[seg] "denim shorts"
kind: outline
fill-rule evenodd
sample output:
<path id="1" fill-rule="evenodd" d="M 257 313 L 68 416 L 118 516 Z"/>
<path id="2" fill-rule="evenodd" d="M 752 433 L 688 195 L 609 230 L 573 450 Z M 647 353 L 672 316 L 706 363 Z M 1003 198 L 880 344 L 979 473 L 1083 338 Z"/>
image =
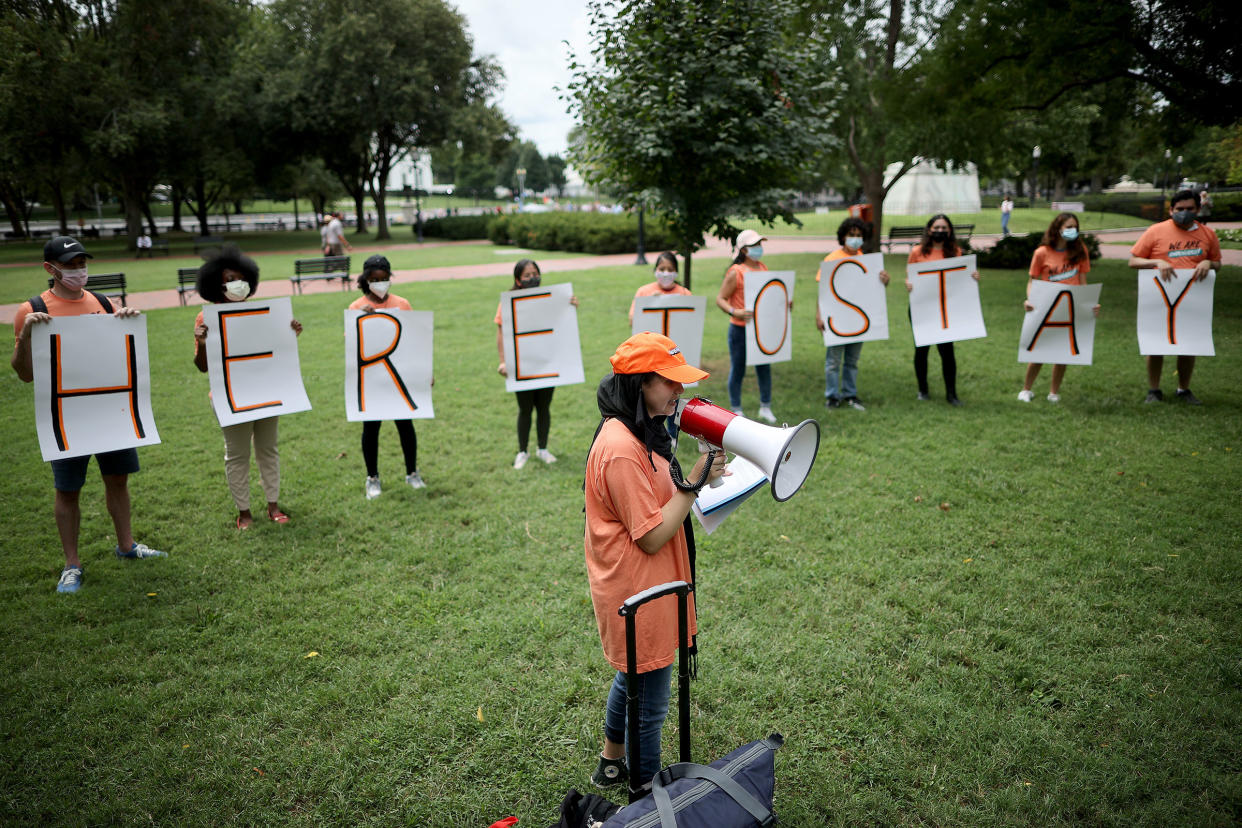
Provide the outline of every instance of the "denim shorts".
<path id="1" fill-rule="evenodd" d="M 84 486 L 90 455 L 56 460 L 51 460 L 55 489 L 64 492 L 77 492 Z M 138 453 L 134 447 L 111 452 L 100 453 L 95 455 L 101 475 L 128 475 L 139 471 Z"/>

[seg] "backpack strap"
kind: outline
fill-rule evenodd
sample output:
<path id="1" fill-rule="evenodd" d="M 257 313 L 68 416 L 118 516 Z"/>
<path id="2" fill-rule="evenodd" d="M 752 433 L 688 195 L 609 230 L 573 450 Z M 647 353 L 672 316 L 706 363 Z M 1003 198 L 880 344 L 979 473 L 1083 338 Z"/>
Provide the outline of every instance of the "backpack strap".
<path id="1" fill-rule="evenodd" d="M 772 813 L 731 777 L 712 767 L 689 763 L 678 763 L 669 766 L 654 777 L 652 784 L 652 796 L 659 814 L 662 828 L 675 828 L 677 822 L 670 795 L 664 786 L 678 779 L 697 779 L 709 781 L 726 794 L 752 817 L 759 826 L 774 825 L 775 819 Z"/>
<path id="2" fill-rule="evenodd" d="M 48 308 L 46 303 L 43 299 L 41 295 L 37 295 L 30 298 L 28 301 L 31 307 L 31 312 L 48 314 Z"/>
<path id="3" fill-rule="evenodd" d="M 27 300 L 31 307 L 31 312 L 48 314 L 48 307 L 41 295 L 36 295 Z M 97 292 L 90 290 L 85 291 L 92 295 L 100 305 L 104 312 L 110 314 L 114 314 L 115 310 L 110 300 L 105 296 Z"/>
<path id="4" fill-rule="evenodd" d="M 89 293 L 99 302 L 105 313 L 112 314 L 115 312 L 114 306 L 109 298 L 95 291 L 87 289 L 89 290 L 85 291 Z"/>

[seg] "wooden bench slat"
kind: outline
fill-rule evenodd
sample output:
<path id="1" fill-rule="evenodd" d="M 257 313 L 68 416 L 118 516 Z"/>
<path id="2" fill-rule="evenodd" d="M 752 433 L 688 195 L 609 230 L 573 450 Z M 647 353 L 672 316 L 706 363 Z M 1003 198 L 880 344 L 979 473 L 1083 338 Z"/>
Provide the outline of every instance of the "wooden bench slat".
<path id="1" fill-rule="evenodd" d="M 302 281 L 308 281 L 338 279 L 342 280 L 342 289 L 348 289 L 351 256 L 328 256 L 309 259 L 301 259 L 295 260 L 295 273 L 290 279 L 298 293 L 303 293 Z"/>

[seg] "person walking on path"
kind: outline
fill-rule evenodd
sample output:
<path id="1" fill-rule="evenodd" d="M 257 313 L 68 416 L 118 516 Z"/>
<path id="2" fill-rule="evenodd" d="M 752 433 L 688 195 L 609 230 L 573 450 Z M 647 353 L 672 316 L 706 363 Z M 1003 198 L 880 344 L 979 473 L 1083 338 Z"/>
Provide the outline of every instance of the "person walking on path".
<path id="1" fill-rule="evenodd" d="M 367 259 L 356 283 L 364 295 L 348 305 L 350 310 L 361 310 L 367 313 L 389 310 L 412 310 L 410 303 L 403 298 L 390 293 L 391 267 L 388 259 L 381 255 L 373 255 Z M 367 475 L 364 488 L 366 498 L 370 500 L 380 496 L 382 491 L 378 468 L 379 433 L 383 421 L 377 420 L 363 421 L 361 445 Z M 393 420 L 401 444 L 406 472 L 405 482 L 414 490 L 426 487 L 417 466 L 417 437 L 412 419 Z"/>
<path id="2" fill-rule="evenodd" d="M 335 212 L 332 217 L 323 236 L 328 249 L 328 255 L 340 256 L 347 252 L 352 252 L 353 248 L 346 239 L 342 223 L 343 213 Z"/>
<path id="3" fill-rule="evenodd" d="M 1196 219 L 1201 205 L 1198 193 L 1185 188 L 1175 193 L 1170 201 L 1170 218 L 1150 226 L 1132 247 L 1129 266 L 1135 269 L 1157 269 L 1160 280 L 1169 281 L 1174 277 L 1174 269 L 1193 269 L 1195 280 L 1203 280 L 1211 269 L 1219 270 L 1222 265 L 1220 243 L 1214 231 Z M 1192 405 L 1201 405 L 1200 400 L 1189 390 L 1196 359 L 1194 355 L 1178 355 L 1177 360 L 1177 381 L 1176 400 Z M 1147 355 L 1146 360 L 1148 390 L 1144 403 L 1156 403 L 1164 400 L 1160 386 L 1164 360 L 1163 355 Z"/>
<path id="4" fill-rule="evenodd" d="M 1010 219 L 1014 205 L 1010 195 L 1006 193 L 1000 205 L 1002 236 L 1006 237 L 1011 234 L 1008 228 Z"/>
<path id="5" fill-rule="evenodd" d="M 836 409 L 843 405 L 858 411 L 867 410 L 857 395 L 856 379 L 863 342 L 852 342 L 827 347 L 825 362 L 825 406 L 830 409 Z M 851 217 L 842 222 L 837 231 L 838 242 L 841 246 L 824 258 L 824 262 L 859 256 L 868 238 L 871 225 L 857 218 Z M 817 301 L 815 319 L 817 329 L 822 333 L 826 328 Z M 877 276 L 886 288 L 890 281 L 889 273 L 882 269 Z M 816 282 L 820 282 L 820 275 L 817 271 Z"/>
<path id="6" fill-rule="evenodd" d="M 57 236 L 44 246 L 44 269 L 53 279 L 52 287 L 21 305 L 14 321 L 15 347 L 10 365 L 21 380 L 28 383 L 34 380 L 30 337 L 34 326 L 49 322 L 51 318 L 106 313 L 123 319 L 137 316 L 140 312 L 134 308 L 118 307 L 113 300 L 85 288 L 88 276 L 87 259 L 92 257 L 77 240 L 67 236 Z M 80 493 L 85 481 L 90 455 L 51 461 L 55 492 L 54 513 L 65 561 L 56 589 L 58 593 L 77 593 L 83 578 L 83 568 L 78 547 L 81 521 Z M 167 554 L 138 542 L 133 537 L 128 476 L 139 471 L 138 450 L 131 448 L 94 455 L 105 486 L 105 501 L 118 540 L 114 552 L 118 558 L 145 559 L 163 557 Z"/>

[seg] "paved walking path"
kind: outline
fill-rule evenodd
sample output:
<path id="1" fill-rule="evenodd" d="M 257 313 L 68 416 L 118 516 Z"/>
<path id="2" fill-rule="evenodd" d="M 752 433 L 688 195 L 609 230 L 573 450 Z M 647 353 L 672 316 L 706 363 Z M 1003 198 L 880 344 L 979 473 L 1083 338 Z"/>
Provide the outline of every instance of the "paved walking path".
<path id="1" fill-rule="evenodd" d="M 459 279 L 486 278 L 512 274 L 513 260 L 503 259 L 482 264 L 399 270 L 393 272 L 393 282 L 406 283 Z M 815 236 L 773 236 L 764 242 L 766 254 L 810 253 L 827 254 L 838 247 L 835 237 Z M 589 256 L 544 260 L 540 266 L 545 274 L 634 264 L 635 253 Z M 694 257 L 699 284 L 715 284 L 722 273 L 718 260 L 732 258 L 733 252 L 728 242 L 713 238 Z M 1129 260 L 1129 246 L 1106 243 L 1110 241 L 1134 242 L 1146 227 L 1096 232 L 1101 242 L 1100 249 L 1104 258 Z M 176 289 L 130 293 L 127 299 L 128 305 L 143 310 L 177 307 L 180 303 Z M 293 295 L 293 286 L 286 280 L 262 281 L 262 296 L 269 297 Z M 372 253 L 404 248 L 420 247 L 417 242 L 383 247 L 355 246 L 354 257 L 363 259 Z M 304 286 L 306 294 L 342 292 L 337 285 L 314 281 Z M 1223 265 L 1242 266 L 1242 250 L 1222 250 Z M 985 249 L 995 243 L 1000 235 L 975 235 L 971 241 L 975 249 Z M 11 324 L 20 303 L 0 306 L 0 323 Z M 431 242 L 421 246 L 426 248 L 478 242 Z M 1212 223 L 1214 228 L 1240 228 L 1242 222 Z M 188 302 L 193 305 L 202 304 L 195 294 Z M 648 254 L 648 261 L 654 266 L 655 252 Z M 715 260 L 711 266 L 703 266 L 701 262 L 708 259 Z M 35 278 L 35 285 L 43 279 L 41 269 Z M 894 253 L 905 252 L 909 247 L 895 248 Z M 538 259 L 538 251 L 532 251 L 531 256 Z"/>

